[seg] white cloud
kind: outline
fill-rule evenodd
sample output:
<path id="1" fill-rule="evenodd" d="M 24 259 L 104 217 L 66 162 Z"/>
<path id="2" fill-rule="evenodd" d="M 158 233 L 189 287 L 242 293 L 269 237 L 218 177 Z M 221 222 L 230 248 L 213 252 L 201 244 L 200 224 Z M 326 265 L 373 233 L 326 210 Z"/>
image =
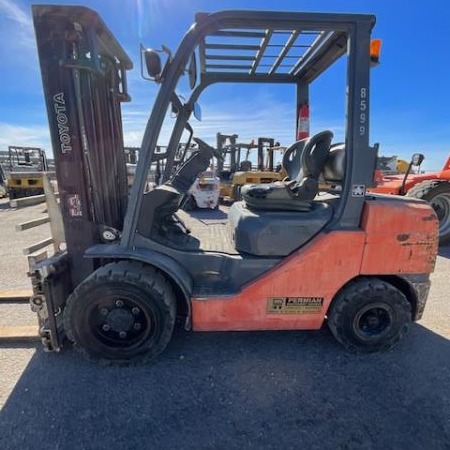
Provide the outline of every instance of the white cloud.
<path id="1" fill-rule="evenodd" d="M 20 46 L 26 48 L 35 48 L 35 43 L 33 31 L 33 25 L 30 13 L 18 6 L 16 2 L 9 0 L 0 0 L 0 14 L 3 18 L 0 23 L 2 24 L 1 29 L 1 35 L 3 39 L 7 38 L 5 45 L 14 42 L 15 46 Z"/>
<path id="2" fill-rule="evenodd" d="M 200 123 L 193 118 L 189 121 L 194 129 L 194 134 L 210 144 L 215 145 L 217 133 L 230 134 L 239 134 L 238 142 L 246 143 L 259 137 L 273 138 L 282 145 L 290 145 L 295 139 L 295 113 L 291 104 L 278 102 L 272 99 L 270 95 L 262 95 L 252 98 L 250 103 L 247 98 L 234 98 L 230 100 L 209 102 L 202 105 L 202 113 L 203 119 Z M 125 145 L 132 146 L 140 145 L 147 121 L 151 110 L 152 102 L 145 103 L 140 98 L 137 104 L 133 102 L 125 107 L 123 114 L 123 121 Z M 344 128 L 342 120 L 335 119 L 326 121 L 316 116 L 311 125 L 311 133 L 329 129 L 333 131 L 336 139 L 342 140 Z M 167 143 L 173 122 L 166 120 L 158 143 L 163 144 Z"/>
<path id="3" fill-rule="evenodd" d="M 15 124 L 0 122 L 0 151 L 7 151 L 9 145 L 41 147 L 48 150 L 48 156 L 51 156 L 50 134 L 49 136 L 48 126 L 33 125 L 29 126 L 24 126 Z"/>
<path id="4" fill-rule="evenodd" d="M 6 16 L 14 21 L 19 25 L 25 27 L 29 27 L 31 24 L 31 18 L 18 6 L 14 2 L 7 0 L 0 0 L 0 9 Z"/>

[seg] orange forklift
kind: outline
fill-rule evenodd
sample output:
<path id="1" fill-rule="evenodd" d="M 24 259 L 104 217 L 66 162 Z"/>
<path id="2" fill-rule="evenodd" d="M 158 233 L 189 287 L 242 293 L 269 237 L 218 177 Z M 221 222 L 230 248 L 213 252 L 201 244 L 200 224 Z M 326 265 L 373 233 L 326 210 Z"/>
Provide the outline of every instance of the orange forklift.
<path id="1" fill-rule="evenodd" d="M 98 14 L 84 6 L 33 6 L 33 16 L 54 155 L 66 243 L 54 256 L 36 263 L 30 270 L 33 288 L 32 307 L 38 313 L 43 344 L 47 350 L 58 351 L 70 341 L 85 357 L 104 364 L 132 364 L 153 360 L 170 342 L 177 316 L 193 331 L 310 330 L 321 328 L 325 320 L 338 341 L 354 351 L 371 352 L 390 348 L 404 336 L 413 321 L 420 319 L 426 303 L 438 245 L 436 212 L 425 202 L 411 198 L 368 194 L 367 188 L 372 186 L 378 147 L 369 145 L 370 68 L 371 64 L 371 32 L 376 20 L 373 15 L 258 11 L 228 11 L 199 13 L 174 54 L 149 49 L 142 53 L 150 79 L 160 85 L 139 152 L 135 181 L 128 197 L 121 120 L 121 101 L 128 101 L 126 74 L 133 64 Z M 197 176 L 209 166 L 211 157 L 222 158 L 222 154 L 195 135 L 189 118 L 201 118 L 198 100 L 206 87 L 219 82 L 289 84 L 297 90 L 293 108 L 309 102 L 309 86 L 340 58 L 346 59 L 346 84 L 345 145 L 333 145 L 333 133 L 327 130 L 294 143 L 287 151 L 292 155 L 288 181 L 250 186 L 242 192 L 243 200 L 232 205 L 222 242 L 206 229 L 188 231 L 176 212 Z M 168 146 L 163 183 L 149 190 L 146 181 L 166 113 L 175 116 Z M 182 135 L 186 130 L 197 146 L 180 165 L 173 164 Z M 186 100 L 175 93 L 181 78 L 188 81 L 191 91 Z M 322 180 L 342 186 L 339 190 L 321 192 Z M 207 245 L 215 239 L 215 251 Z"/>

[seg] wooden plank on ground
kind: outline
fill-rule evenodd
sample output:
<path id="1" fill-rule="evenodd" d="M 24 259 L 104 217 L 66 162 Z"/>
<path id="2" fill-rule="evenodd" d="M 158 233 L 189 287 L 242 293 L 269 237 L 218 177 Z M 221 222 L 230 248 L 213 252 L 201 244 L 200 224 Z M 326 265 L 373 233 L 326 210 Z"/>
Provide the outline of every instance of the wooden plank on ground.
<path id="1" fill-rule="evenodd" d="M 23 253 L 24 255 L 28 255 L 37 251 L 50 245 L 54 242 L 53 238 L 47 238 L 32 245 L 28 247 L 23 249 Z"/>
<path id="2" fill-rule="evenodd" d="M 46 216 L 21 223 L 15 226 L 16 231 L 21 231 L 29 229 L 49 222 L 50 220 L 49 216 L 47 214 Z"/>
<path id="3" fill-rule="evenodd" d="M 32 289 L 12 289 L 10 290 L 0 290 L 0 303 L 28 302 L 32 294 Z"/>
<path id="4" fill-rule="evenodd" d="M 23 341 L 36 340 L 40 339 L 38 326 L 20 326 L 4 327 L 0 327 L 0 342 L 7 341 Z"/>
<path id="5" fill-rule="evenodd" d="M 14 208 L 18 208 L 28 206 L 34 205 L 45 202 L 45 196 L 46 195 L 43 194 L 39 195 L 27 197 L 16 199 L 10 200 L 10 206 Z"/>

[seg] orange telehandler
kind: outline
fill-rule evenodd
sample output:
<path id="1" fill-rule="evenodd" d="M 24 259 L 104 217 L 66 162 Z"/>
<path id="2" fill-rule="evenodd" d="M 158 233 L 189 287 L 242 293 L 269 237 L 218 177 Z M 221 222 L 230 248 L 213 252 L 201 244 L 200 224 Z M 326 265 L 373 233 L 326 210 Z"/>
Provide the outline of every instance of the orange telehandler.
<path id="1" fill-rule="evenodd" d="M 418 153 L 413 155 L 405 174 L 391 175 L 383 175 L 379 174 L 376 178 L 377 186 L 368 190 L 371 192 L 394 195 L 406 196 L 421 199 L 426 201 L 432 206 L 436 213 L 439 220 L 439 241 L 442 246 L 450 243 L 450 155 L 448 158 L 441 171 L 425 173 L 410 173 L 414 166 L 420 166 L 424 159 L 423 155 Z"/>

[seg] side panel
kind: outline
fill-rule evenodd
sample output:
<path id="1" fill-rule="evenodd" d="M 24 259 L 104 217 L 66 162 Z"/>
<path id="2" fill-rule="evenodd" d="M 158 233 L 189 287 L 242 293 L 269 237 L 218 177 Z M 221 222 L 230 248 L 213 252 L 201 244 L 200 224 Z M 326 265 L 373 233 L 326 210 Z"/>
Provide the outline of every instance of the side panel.
<path id="1" fill-rule="evenodd" d="M 310 243 L 284 260 L 280 265 L 244 288 L 238 295 L 230 297 L 202 298 L 192 298 L 193 329 L 200 331 L 295 329 L 320 329 L 331 300 L 339 289 L 348 281 L 359 274 L 363 251 L 364 233 L 360 231 L 342 231 L 321 234 Z M 268 308 L 273 310 L 273 300 L 295 305 L 292 309 L 284 308 L 284 312 L 267 312 Z M 309 306 L 299 306 L 298 301 L 315 303 L 314 312 L 306 312 Z"/>
<path id="2" fill-rule="evenodd" d="M 402 199 L 395 197 L 377 197 L 376 200 L 366 202 L 363 213 L 362 222 L 362 227 L 366 232 L 366 242 L 361 270 L 361 274 L 367 275 L 376 274 L 398 274 L 402 273 L 415 274 L 430 274 L 434 269 L 438 245 L 438 220 L 432 208 L 426 202 Z"/>

